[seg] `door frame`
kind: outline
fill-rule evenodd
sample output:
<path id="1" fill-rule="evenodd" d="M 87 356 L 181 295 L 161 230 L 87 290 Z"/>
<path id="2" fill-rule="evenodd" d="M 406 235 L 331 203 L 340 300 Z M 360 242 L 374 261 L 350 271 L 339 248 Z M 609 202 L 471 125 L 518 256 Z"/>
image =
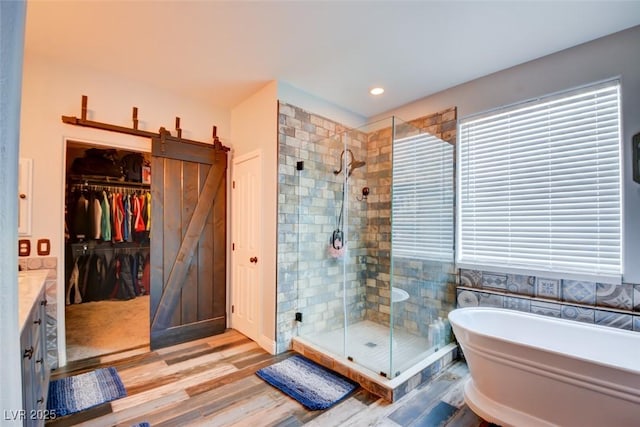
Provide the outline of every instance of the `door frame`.
<path id="1" fill-rule="evenodd" d="M 59 236 L 61 236 L 58 253 L 59 253 L 57 268 L 57 306 L 56 315 L 57 337 L 58 363 L 59 367 L 64 367 L 67 363 L 66 346 L 66 313 L 65 296 L 66 292 L 65 273 L 64 267 L 66 263 L 64 213 L 64 202 L 63 204 L 62 221 L 60 228 Z M 151 139 L 143 137 L 133 137 L 119 134 L 116 138 L 107 141 L 95 139 L 89 139 L 81 137 L 67 136 L 63 136 L 62 152 L 61 181 L 62 185 L 60 190 L 63 199 L 66 186 L 66 178 L 67 150 L 69 141 L 76 142 L 99 147 L 110 148 L 148 153 L 151 154 Z"/>
<path id="2" fill-rule="evenodd" d="M 230 195 L 231 203 L 229 203 L 231 212 L 229 224 L 230 228 L 229 251 L 229 265 L 230 273 L 229 278 L 228 317 L 229 327 L 233 328 L 231 308 L 235 301 L 233 277 L 233 263 L 235 262 L 234 253 L 232 246 L 235 240 L 235 236 L 233 232 L 233 218 L 235 203 L 233 189 L 230 189 Z M 264 157 L 261 149 L 257 149 L 250 152 L 237 156 L 232 156 L 231 177 L 230 183 L 232 187 L 236 177 L 236 165 L 258 157 L 259 163 L 259 167 L 258 178 L 262 179 L 264 167 Z M 264 325 L 262 320 L 264 312 L 263 304 L 259 303 L 257 307 L 256 319 L 258 319 L 258 325 L 257 336 L 252 338 L 260 345 L 264 348 L 263 337 Z M 263 215 L 259 215 L 259 228 L 260 232 L 258 245 L 258 252 L 257 256 L 259 260 L 264 260 L 263 247 L 264 230 Z M 264 281 L 261 280 L 258 292 L 260 302 L 264 301 Z M 257 267 L 259 277 L 264 277 L 264 262 L 258 262 Z M 264 196 L 264 188 L 262 187 L 261 197 L 258 204 L 262 209 L 264 206 L 263 198 Z"/>

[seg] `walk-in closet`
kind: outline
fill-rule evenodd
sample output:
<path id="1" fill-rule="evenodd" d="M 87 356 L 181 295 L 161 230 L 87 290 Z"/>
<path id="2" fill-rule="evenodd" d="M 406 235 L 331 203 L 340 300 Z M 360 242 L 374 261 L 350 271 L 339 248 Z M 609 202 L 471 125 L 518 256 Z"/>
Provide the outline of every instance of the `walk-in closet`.
<path id="1" fill-rule="evenodd" d="M 111 148 L 68 140 L 66 151 L 65 208 L 65 313 L 67 361 L 74 361 L 134 348 L 149 345 L 150 244 L 151 240 L 151 171 L 150 154 Z"/>

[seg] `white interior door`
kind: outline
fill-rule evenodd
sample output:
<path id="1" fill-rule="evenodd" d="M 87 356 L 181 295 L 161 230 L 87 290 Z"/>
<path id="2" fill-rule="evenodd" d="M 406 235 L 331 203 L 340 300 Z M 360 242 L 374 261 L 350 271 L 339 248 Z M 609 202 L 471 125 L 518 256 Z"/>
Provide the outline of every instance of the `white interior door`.
<path id="1" fill-rule="evenodd" d="M 261 256 L 259 252 L 262 228 L 261 221 L 262 197 L 261 179 L 262 169 L 260 152 L 256 151 L 234 159 L 233 165 L 232 192 L 232 211 L 231 215 L 232 229 L 232 249 L 231 320 L 231 327 L 237 330 L 255 341 L 259 339 L 259 324 L 262 296 L 261 275 Z"/>

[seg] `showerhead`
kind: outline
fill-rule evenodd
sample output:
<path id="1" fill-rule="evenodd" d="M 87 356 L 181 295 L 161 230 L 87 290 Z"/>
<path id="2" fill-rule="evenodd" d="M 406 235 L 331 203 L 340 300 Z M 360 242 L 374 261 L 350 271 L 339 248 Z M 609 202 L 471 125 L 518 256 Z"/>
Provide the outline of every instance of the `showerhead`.
<path id="1" fill-rule="evenodd" d="M 354 170 L 358 168 L 362 167 L 366 165 L 366 162 L 357 160 L 354 159 L 349 165 L 350 167 L 348 175 L 350 176 L 353 171 Z"/>
<path id="2" fill-rule="evenodd" d="M 334 174 L 338 175 L 342 172 L 344 164 L 344 155 L 346 150 L 351 156 L 351 161 L 347 164 L 348 172 L 347 177 L 349 177 L 354 170 L 361 167 L 365 166 L 367 162 L 356 160 L 354 155 L 351 149 L 346 149 L 341 152 L 340 161 L 340 165 L 341 165 L 339 170 L 334 170 Z"/>

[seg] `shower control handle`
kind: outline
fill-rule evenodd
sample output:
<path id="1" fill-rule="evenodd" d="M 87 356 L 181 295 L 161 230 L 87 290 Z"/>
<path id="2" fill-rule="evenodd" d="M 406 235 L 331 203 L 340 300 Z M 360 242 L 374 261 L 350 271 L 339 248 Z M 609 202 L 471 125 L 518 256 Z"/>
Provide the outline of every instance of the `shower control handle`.
<path id="1" fill-rule="evenodd" d="M 251 257 L 250 260 L 251 263 L 256 263 L 257 265 L 258 259 L 257 257 Z"/>

